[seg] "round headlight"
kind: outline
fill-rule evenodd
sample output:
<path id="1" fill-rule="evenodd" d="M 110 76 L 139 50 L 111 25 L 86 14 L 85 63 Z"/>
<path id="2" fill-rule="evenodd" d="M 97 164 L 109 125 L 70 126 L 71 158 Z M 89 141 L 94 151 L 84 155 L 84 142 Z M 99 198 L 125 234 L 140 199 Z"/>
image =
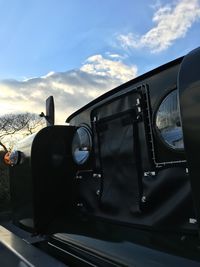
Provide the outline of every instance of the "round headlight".
<path id="1" fill-rule="evenodd" d="M 183 139 L 182 126 L 181 128 L 180 115 L 178 101 L 178 91 L 174 90 L 167 95 L 161 103 L 157 111 L 156 116 L 156 127 L 158 132 L 165 144 L 174 149 L 182 149 L 184 148 Z"/>
<path id="2" fill-rule="evenodd" d="M 76 164 L 81 165 L 85 164 L 89 158 L 91 150 L 92 150 L 92 140 L 91 133 L 89 129 L 83 126 L 77 129 L 73 138 L 72 145 L 72 152 L 73 158 Z"/>

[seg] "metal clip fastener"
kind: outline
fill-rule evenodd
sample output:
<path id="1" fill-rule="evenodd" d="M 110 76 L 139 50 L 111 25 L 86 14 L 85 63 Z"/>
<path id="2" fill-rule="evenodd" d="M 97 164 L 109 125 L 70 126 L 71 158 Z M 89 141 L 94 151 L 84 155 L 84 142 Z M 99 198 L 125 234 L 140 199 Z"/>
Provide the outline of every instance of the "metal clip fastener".
<path id="1" fill-rule="evenodd" d="M 97 196 L 101 195 L 100 194 L 100 190 L 97 190 L 96 193 Z"/>
<path id="2" fill-rule="evenodd" d="M 137 98 L 136 101 L 136 105 L 139 106 L 140 104 L 140 98 Z"/>
<path id="3" fill-rule="evenodd" d="M 76 179 L 82 179 L 84 177 L 80 175 L 78 175 L 77 174 Z"/>
<path id="4" fill-rule="evenodd" d="M 136 103 L 138 113 L 141 113 L 142 109 L 141 110 L 140 100 L 141 99 L 137 98 Z"/>
<path id="5" fill-rule="evenodd" d="M 194 218 L 189 218 L 189 223 L 192 224 L 196 224 L 197 222 L 198 221 Z"/>
<path id="6" fill-rule="evenodd" d="M 77 203 L 77 207 L 83 207 L 83 203 Z"/>
<path id="7" fill-rule="evenodd" d="M 141 121 L 142 119 L 142 114 L 138 114 L 136 118 L 137 121 Z"/>
<path id="8" fill-rule="evenodd" d="M 150 176 L 155 176 L 156 175 L 155 171 L 147 171 L 149 172 L 144 172 L 144 175 L 145 177 Z"/>
<path id="9" fill-rule="evenodd" d="M 94 173 L 93 176 L 93 178 L 101 178 L 101 174 Z"/>
<path id="10" fill-rule="evenodd" d="M 146 203 L 147 199 L 146 201 L 146 196 L 142 196 L 141 201 L 142 203 Z"/>

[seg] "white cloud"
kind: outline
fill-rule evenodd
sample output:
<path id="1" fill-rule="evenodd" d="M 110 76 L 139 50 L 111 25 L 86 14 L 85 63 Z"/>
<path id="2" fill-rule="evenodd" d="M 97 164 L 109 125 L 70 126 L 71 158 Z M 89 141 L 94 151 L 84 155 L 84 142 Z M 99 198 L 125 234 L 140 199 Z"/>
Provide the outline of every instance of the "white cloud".
<path id="1" fill-rule="evenodd" d="M 166 49 L 170 46 L 178 39 L 184 37 L 189 29 L 194 23 L 200 19 L 200 0 L 180 0 L 173 4 L 169 4 L 164 6 L 160 6 L 155 13 L 152 20 L 156 25 L 146 33 L 143 35 L 139 36 L 129 33 L 126 35 L 120 35 L 118 38 L 122 46 L 128 48 L 140 48 L 145 47 L 149 48 L 153 52 L 158 52 L 162 51 Z"/>
<path id="2" fill-rule="evenodd" d="M 46 74 L 46 75 L 40 77 L 43 78 L 47 78 L 55 74 L 55 72 L 51 71 Z"/>
<path id="3" fill-rule="evenodd" d="M 119 80 L 120 81 L 124 82 L 130 80 L 133 76 L 135 77 L 137 72 L 137 68 L 136 66 L 132 66 L 132 67 L 126 65 L 120 61 L 116 60 L 116 61 L 102 57 L 102 55 L 96 55 L 88 58 L 84 65 L 81 68 L 81 70 L 90 74 L 92 74 L 107 77 L 112 77 Z"/>
<path id="4" fill-rule="evenodd" d="M 137 73 L 137 66 L 129 66 L 117 59 L 113 60 L 106 58 L 101 55 L 94 55 L 86 60 L 85 64 L 79 69 L 59 73 L 51 72 L 44 76 L 36 78 L 27 79 L 22 81 L 12 80 L 8 80 L 0 81 L 0 103 L 1 107 L 0 111 L 0 115 L 11 112 L 20 112 L 27 111 L 39 113 L 45 109 L 45 100 L 49 95 L 53 95 L 55 99 L 56 109 L 56 117 L 58 123 L 64 123 L 65 119 L 73 112 L 93 99 L 107 91 L 135 77 Z"/>
<path id="5" fill-rule="evenodd" d="M 106 52 L 106 56 L 107 56 L 112 59 L 121 60 L 125 59 L 127 56 L 124 55 L 114 54 L 110 52 Z"/>

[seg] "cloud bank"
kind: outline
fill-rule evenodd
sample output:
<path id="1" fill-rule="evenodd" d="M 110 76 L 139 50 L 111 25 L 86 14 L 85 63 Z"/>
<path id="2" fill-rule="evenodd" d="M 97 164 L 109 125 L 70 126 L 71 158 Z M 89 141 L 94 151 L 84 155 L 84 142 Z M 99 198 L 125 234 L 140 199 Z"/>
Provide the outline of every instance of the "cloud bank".
<path id="1" fill-rule="evenodd" d="M 139 36 L 132 33 L 128 33 L 127 35 L 119 35 L 118 39 L 124 48 L 148 48 L 154 53 L 159 52 L 165 50 L 173 44 L 176 40 L 184 37 L 193 24 L 200 19 L 200 0 L 180 0 L 173 3 L 175 4 L 170 4 L 162 6 L 159 6 L 152 19 L 155 26 L 143 35 Z"/>
<path id="2" fill-rule="evenodd" d="M 95 55 L 88 58 L 81 68 L 65 72 L 58 72 L 60 73 L 51 72 L 44 76 L 36 78 L 27 79 L 22 81 L 12 80 L 8 80 L 0 81 L 0 103 L 1 107 L 0 111 L 0 115 L 3 114 L 13 112 L 21 112 L 26 111 L 39 113 L 45 109 L 45 100 L 49 95 L 53 95 L 55 99 L 56 109 L 56 115 L 57 123 L 64 123 L 65 119 L 73 112 L 93 99 L 107 91 L 133 78 L 137 75 L 137 66 L 129 66 L 125 64 L 120 60 L 120 56 L 110 54 L 107 58 L 106 58 L 101 55 Z"/>

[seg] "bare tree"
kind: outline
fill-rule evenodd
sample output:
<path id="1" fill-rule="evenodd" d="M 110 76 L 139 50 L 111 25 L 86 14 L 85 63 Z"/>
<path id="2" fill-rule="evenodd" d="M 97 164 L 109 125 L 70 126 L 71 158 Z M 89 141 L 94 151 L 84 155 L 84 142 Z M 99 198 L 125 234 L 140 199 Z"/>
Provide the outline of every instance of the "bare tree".
<path id="1" fill-rule="evenodd" d="M 0 146 L 4 149 L 2 150 L 7 151 L 11 149 L 13 145 L 13 140 L 16 141 L 24 137 L 25 136 L 32 134 L 43 127 L 44 127 L 45 123 L 45 120 L 38 115 L 33 113 L 22 113 L 18 114 L 7 114 L 0 117 Z"/>
<path id="2" fill-rule="evenodd" d="M 10 197 L 9 174 L 8 165 L 5 164 L 4 159 L 7 152 L 9 152 L 20 139 L 37 131 L 46 125 L 45 119 L 40 117 L 40 116 L 33 113 L 23 113 L 19 114 L 7 114 L 0 117 L 0 212 L 5 211 L 10 211 Z"/>

